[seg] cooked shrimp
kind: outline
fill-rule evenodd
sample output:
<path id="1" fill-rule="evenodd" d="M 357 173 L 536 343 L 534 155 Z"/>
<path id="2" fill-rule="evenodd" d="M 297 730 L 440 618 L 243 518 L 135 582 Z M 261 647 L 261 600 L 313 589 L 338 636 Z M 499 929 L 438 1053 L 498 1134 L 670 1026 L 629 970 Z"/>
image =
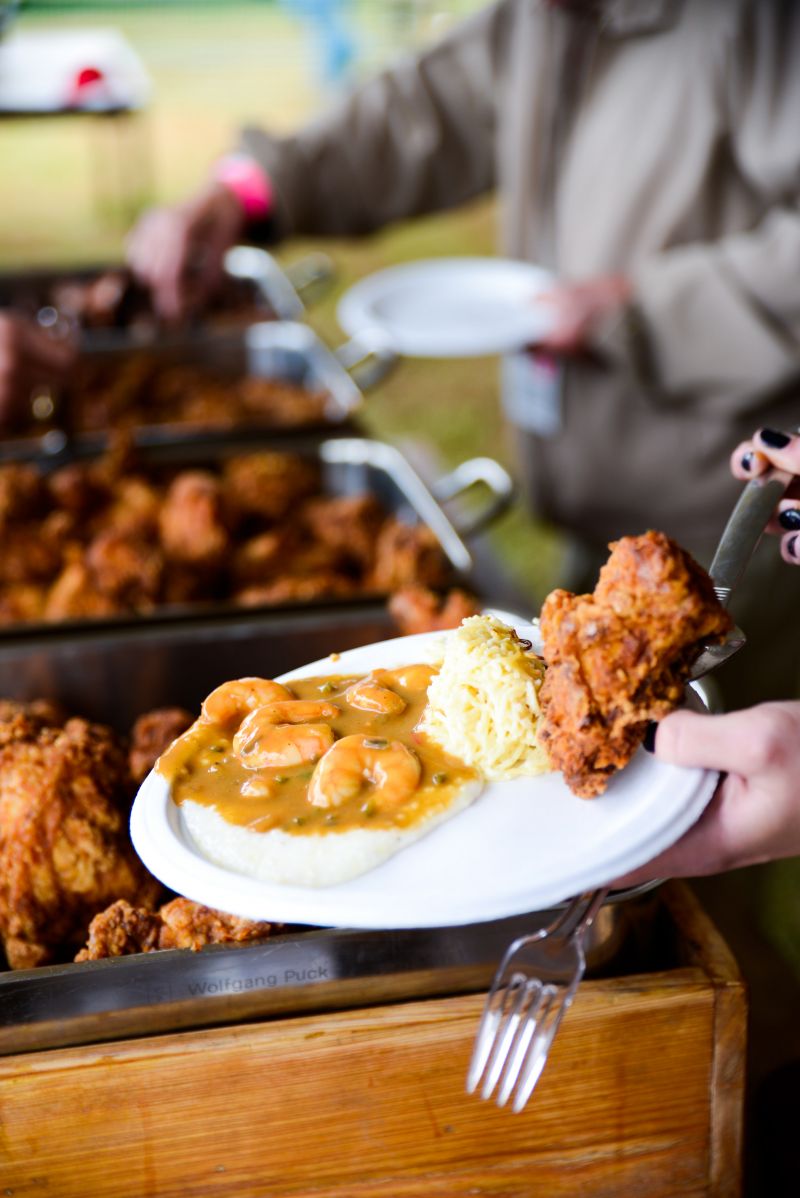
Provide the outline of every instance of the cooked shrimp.
<path id="1" fill-rule="evenodd" d="M 333 730 L 328 724 L 311 722 L 334 718 L 341 710 L 334 704 L 322 701 L 300 700 L 287 700 L 266 704 L 251 712 L 242 723 L 233 741 L 233 753 L 246 768 L 255 769 L 286 767 L 316 761 L 332 746 L 334 738 Z"/>
<path id="2" fill-rule="evenodd" d="M 379 683 L 375 674 L 353 684 L 345 690 L 344 697 L 346 702 L 357 709 L 381 714 L 394 715 L 402 713 L 407 705 L 404 699 L 394 691 Z"/>
<path id="3" fill-rule="evenodd" d="M 433 677 L 437 672 L 437 667 L 426 664 L 412 664 L 391 671 L 387 670 L 377 671 L 376 675 L 380 681 L 390 686 L 395 685 L 407 690 L 416 691 L 427 690 Z"/>
<path id="4" fill-rule="evenodd" d="M 224 727 L 240 723 L 248 714 L 256 709 L 280 700 L 290 700 L 294 697 L 288 688 L 274 681 L 257 677 L 246 677 L 224 683 L 211 692 L 202 705 L 200 718 L 202 722 L 219 724 Z"/>
<path id="5" fill-rule="evenodd" d="M 393 741 L 357 734 L 344 737 L 333 745 L 318 762 L 309 785 L 308 798 L 313 805 L 324 808 L 338 806 L 366 791 L 390 804 L 399 804 L 417 789 L 421 774 L 421 764 L 415 753 L 399 741 Z"/>

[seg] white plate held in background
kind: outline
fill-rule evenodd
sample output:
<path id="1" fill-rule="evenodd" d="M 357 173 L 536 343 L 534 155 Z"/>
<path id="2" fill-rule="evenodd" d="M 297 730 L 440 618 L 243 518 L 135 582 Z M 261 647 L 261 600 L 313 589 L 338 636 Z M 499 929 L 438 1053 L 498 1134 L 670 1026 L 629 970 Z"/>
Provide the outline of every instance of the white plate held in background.
<path id="1" fill-rule="evenodd" d="M 131 830 L 134 846 L 149 870 L 172 890 L 204 904 L 246 917 L 292 923 L 377 929 L 457 925 L 490 920 L 547 908 L 579 892 L 602 885 L 647 862 L 681 836 L 697 820 L 714 792 L 718 775 L 664 764 L 640 750 L 626 769 L 614 778 L 604 796 L 586 801 L 571 794 L 559 773 L 487 785 L 475 802 L 377 868 L 343 884 L 318 888 L 269 884 L 210 863 L 196 850 L 166 781 L 153 771 L 144 782 L 133 807 Z M 374 668 L 430 661 L 445 632 L 405 637 L 344 652 L 335 662 L 328 657 L 282 677 L 281 682 L 312 675 L 365 673 Z M 520 635 L 538 644 L 538 628 L 524 625 L 517 628 Z"/>
<path id="2" fill-rule="evenodd" d="M 380 343 L 402 355 L 421 357 L 464 357 L 507 353 L 537 342 L 553 327 L 553 309 L 538 298 L 553 287 L 554 277 L 544 269 L 528 263 L 498 258 L 442 258 L 415 262 L 382 270 L 359 281 L 340 300 L 337 316 L 342 327 L 350 336 L 364 336 L 365 340 Z"/>

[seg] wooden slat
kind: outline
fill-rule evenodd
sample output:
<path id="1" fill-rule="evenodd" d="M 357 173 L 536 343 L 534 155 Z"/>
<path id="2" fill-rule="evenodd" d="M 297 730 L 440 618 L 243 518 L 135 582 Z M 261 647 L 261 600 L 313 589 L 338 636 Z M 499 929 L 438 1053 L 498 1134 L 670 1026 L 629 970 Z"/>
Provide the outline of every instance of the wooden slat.
<path id="1" fill-rule="evenodd" d="M 190 1033 L 89 1049 L 64 1050 L 0 1061 L 3 1116 L 2 1182 L 11 1189 L 45 1184 L 60 1195 L 110 1196 L 251 1194 L 335 1196 L 513 1194 L 616 1194 L 636 1178 L 648 1177 L 648 1192 L 682 1196 L 706 1193 L 710 1151 L 709 1094 L 715 994 L 695 971 L 685 971 L 682 985 L 587 983 L 562 1028 L 533 1103 L 518 1117 L 463 1094 L 464 1077 L 482 1000 L 472 996 L 277 1022 L 271 1025 Z"/>

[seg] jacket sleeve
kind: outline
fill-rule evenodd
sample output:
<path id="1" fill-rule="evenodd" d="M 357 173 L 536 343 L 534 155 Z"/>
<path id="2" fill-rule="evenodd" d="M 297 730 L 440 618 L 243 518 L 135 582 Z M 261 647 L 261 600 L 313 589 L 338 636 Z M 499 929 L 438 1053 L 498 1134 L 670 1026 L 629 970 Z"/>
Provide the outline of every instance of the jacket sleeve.
<path id="1" fill-rule="evenodd" d="M 763 216 L 752 229 L 709 243 L 694 243 L 665 251 L 633 268 L 634 301 L 621 321 L 603 340 L 612 357 L 620 356 L 664 399 L 726 395 L 726 409 L 747 411 L 800 374 L 800 7 L 791 0 L 753 0 L 731 51 L 727 82 L 728 129 L 737 169 L 763 205 Z"/>
<path id="2" fill-rule="evenodd" d="M 495 182 L 495 94 L 496 66 L 504 31 L 507 0 L 503 0 L 456 27 L 456 31 L 421 56 L 404 60 L 360 87 L 334 109 L 294 135 L 278 138 L 254 127 L 243 130 L 241 149 L 256 159 L 269 176 L 275 195 L 277 227 L 281 235 L 347 235 L 368 232 L 395 220 L 456 205 L 491 189 Z"/>

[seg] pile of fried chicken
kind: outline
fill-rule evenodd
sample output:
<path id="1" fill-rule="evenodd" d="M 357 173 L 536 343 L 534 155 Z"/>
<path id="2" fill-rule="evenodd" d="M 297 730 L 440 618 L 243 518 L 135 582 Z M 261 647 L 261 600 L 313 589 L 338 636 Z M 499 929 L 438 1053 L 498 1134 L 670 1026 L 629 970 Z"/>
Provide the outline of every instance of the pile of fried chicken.
<path id="1" fill-rule="evenodd" d="M 43 701 L 24 704 L 0 701 L 0 939 L 10 968 L 24 969 L 70 959 L 85 960 L 172 947 L 198 948 L 207 943 L 230 943 L 266 937 L 272 925 L 239 919 L 178 897 L 158 908 L 163 889 L 138 860 L 128 837 L 129 812 L 136 787 L 168 744 L 191 724 L 190 713 L 174 708 L 147 713 L 136 722 L 128 744 L 107 727 L 68 717 L 54 705 Z"/>
<path id="2" fill-rule="evenodd" d="M 543 605 L 540 624 L 547 671 L 540 694 L 541 716 L 538 732 L 554 767 L 561 770 L 573 793 L 589 799 L 604 792 L 613 774 L 627 763 L 641 743 L 648 723 L 662 718 L 681 704 L 692 664 L 704 646 L 722 641 L 734 624 L 719 602 L 709 576 L 684 550 L 664 534 L 652 531 L 614 542 L 593 594 L 575 595 L 563 590 L 552 591 Z"/>
<path id="3" fill-rule="evenodd" d="M 101 357 L 80 359 L 55 418 L 66 422 L 73 432 L 89 432 L 172 423 L 195 428 L 227 428 L 241 426 L 281 428 L 325 423 L 331 403 L 327 392 L 283 380 L 231 374 L 205 365 L 171 365 L 143 351 L 129 354 L 121 361 L 106 361 Z"/>
<path id="4" fill-rule="evenodd" d="M 371 593 L 390 594 L 411 584 L 440 590 L 450 578 L 449 565 L 434 534 L 424 525 L 411 526 L 389 515 L 372 493 L 330 497 L 323 490 L 317 462 L 291 453 L 259 452 L 229 457 L 206 469 L 144 468 L 126 443 L 99 459 L 68 464 L 47 475 L 31 464 L 0 465 L 0 625 L 26 621 L 57 621 L 147 612 L 157 607 L 206 601 L 252 605 L 290 603 Z"/>

